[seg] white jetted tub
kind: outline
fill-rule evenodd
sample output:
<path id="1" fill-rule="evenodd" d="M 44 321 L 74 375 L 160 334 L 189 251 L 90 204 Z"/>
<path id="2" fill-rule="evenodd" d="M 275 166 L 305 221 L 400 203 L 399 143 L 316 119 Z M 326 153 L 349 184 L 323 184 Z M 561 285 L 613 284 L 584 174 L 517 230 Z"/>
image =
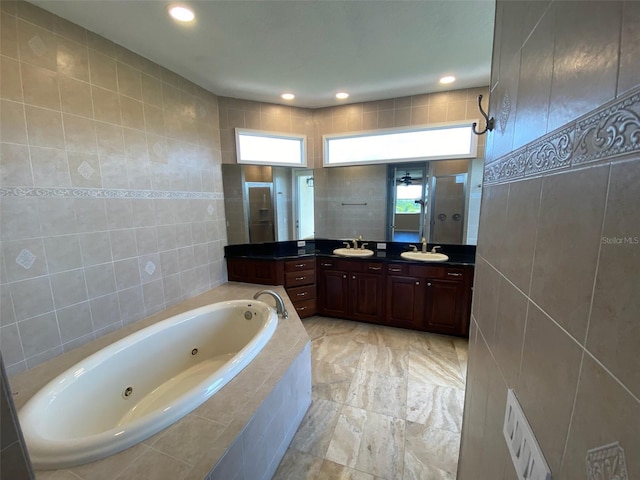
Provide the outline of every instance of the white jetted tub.
<path id="1" fill-rule="evenodd" d="M 83 360 L 54 379 L 29 400 L 18 413 L 32 463 L 36 469 L 64 468 L 89 462 L 117 453 L 149 437 L 186 415 L 212 396 L 252 361 L 272 336 L 277 326 L 277 313 L 267 304 L 257 300 L 234 300 L 213 304 L 180 314 L 145 328 L 108 346 Z"/>

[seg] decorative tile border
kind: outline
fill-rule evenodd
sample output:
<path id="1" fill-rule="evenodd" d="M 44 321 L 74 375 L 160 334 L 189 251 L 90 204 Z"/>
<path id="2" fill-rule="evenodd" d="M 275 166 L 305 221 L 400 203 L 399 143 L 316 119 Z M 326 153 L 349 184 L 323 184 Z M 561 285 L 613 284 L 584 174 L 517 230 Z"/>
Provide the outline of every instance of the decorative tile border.
<path id="1" fill-rule="evenodd" d="M 504 183 L 520 178 L 538 176 L 562 169 L 581 167 L 590 162 L 609 161 L 634 153 L 640 153 L 640 87 L 629 94 L 605 105 L 585 116 L 545 136 L 486 165 L 484 169 L 484 184 Z"/>
<path id="2" fill-rule="evenodd" d="M 0 197 L 30 197 L 53 198 L 94 198 L 117 199 L 223 199 L 223 193 L 205 192 L 162 191 L 148 190 L 131 190 L 88 188 L 26 187 L 2 187 L 0 190 Z"/>
<path id="3" fill-rule="evenodd" d="M 595 448 L 588 451 L 586 459 L 587 480 L 628 480 L 628 475 L 624 452 L 623 448 L 619 445 L 618 441 L 610 444 Z"/>
<path id="4" fill-rule="evenodd" d="M 533 175 L 571 166 L 571 156 L 574 144 L 573 138 L 574 132 L 572 128 L 565 128 L 527 146 L 526 161 L 526 171 L 525 175 Z"/>
<path id="5" fill-rule="evenodd" d="M 584 120 L 577 122 L 576 135 L 577 140 L 573 163 L 579 164 L 617 156 L 640 150 L 640 93 L 636 93 L 620 102 Z"/>

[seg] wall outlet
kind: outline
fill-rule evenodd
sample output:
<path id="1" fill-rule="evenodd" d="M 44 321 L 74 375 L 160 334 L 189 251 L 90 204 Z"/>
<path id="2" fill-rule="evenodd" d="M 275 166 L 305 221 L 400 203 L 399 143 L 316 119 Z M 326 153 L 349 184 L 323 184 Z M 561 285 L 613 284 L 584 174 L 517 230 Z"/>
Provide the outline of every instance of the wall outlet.
<path id="1" fill-rule="evenodd" d="M 377 249 L 380 250 L 386 250 L 386 243 L 378 243 L 377 245 Z"/>
<path id="2" fill-rule="evenodd" d="M 297 247 L 305 247 L 306 245 L 306 241 L 302 240 L 298 240 L 300 241 L 297 241 Z"/>
<path id="3" fill-rule="evenodd" d="M 512 389 L 508 390 L 506 409 L 503 429 L 503 433 L 519 480 L 552 480 L 552 475 L 547 463 L 536 440 L 533 432 Z"/>

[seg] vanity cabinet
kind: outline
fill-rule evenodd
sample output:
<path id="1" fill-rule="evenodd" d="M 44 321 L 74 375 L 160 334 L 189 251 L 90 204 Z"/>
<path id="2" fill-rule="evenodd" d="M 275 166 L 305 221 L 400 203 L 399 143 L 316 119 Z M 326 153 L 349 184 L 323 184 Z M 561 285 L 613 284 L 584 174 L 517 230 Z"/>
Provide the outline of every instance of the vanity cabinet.
<path id="1" fill-rule="evenodd" d="M 384 323 L 384 280 L 382 262 L 366 262 L 327 258 L 318 258 L 318 312 L 325 315 L 377 323 Z"/>
<path id="2" fill-rule="evenodd" d="M 474 266 L 425 264 L 318 256 L 287 260 L 275 260 L 240 258 L 227 258 L 229 280 L 270 285 L 283 285 L 299 316 L 303 318 L 319 313 L 328 316 L 451 335 L 468 336 Z"/>
<path id="3" fill-rule="evenodd" d="M 463 267 L 403 264 L 387 264 L 387 325 L 403 327 L 438 333 L 467 337 L 470 311 L 473 274 L 473 267 Z"/>

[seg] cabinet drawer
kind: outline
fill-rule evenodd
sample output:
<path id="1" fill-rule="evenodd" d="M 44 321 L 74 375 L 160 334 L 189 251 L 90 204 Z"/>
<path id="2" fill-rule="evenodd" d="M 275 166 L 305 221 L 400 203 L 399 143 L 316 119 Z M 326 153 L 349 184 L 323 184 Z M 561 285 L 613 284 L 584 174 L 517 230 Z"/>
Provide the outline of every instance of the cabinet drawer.
<path id="1" fill-rule="evenodd" d="M 419 277 L 438 279 L 443 277 L 446 267 L 431 265 L 417 265 L 409 264 L 409 275 Z"/>
<path id="2" fill-rule="evenodd" d="M 442 278 L 449 280 L 459 280 L 461 281 L 465 279 L 466 274 L 467 270 L 463 268 L 448 268 L 444 270 Z"/>
<path id="3" fill-rule="evenodd" d="M 315 258 L 308 258 L 310 259 L 305 259 L 286 261 L 285 264 L 285 272 L 293 272 L 305 270 L 311 270 L 315 268 Z"/>
<path id="4" fill-rule="evenodd" d="M 295 303 L 302 301 L 314 299 L 316 298 L 316 288 L 315 284 L 300 287 L 296 287 L 287 289 L 287 292 L 292 302 Z"/>
<path id="5" fill-rule="evenodd" d="M 310 300 L 299 302 L 294 303 L 294 307 L 299 317 L 303 318 L 311 316 L 315 314 L 317 310 L 315 298 Z"/>
<path id="6" fill-rule="evenodd" d="M 293 287 L 305 285 L 310 285 L 315 283 L 315 270 L 305 270 L 298 272 L 293 272 L 285 273 L 285 287 Z"/>
<path id="7" fill-rule="evenodd" d="M 350 266 L 353 262 L 349 260 L 339 259 L 337 258 L 323 257 L 318 259 L 317 265 L 319 269 L 327 270 L 338 269 L 343 270 L 350 269 Z"/>
<path id="8" fill-rule="evenodd" d="M 386 269 L 388 274 L 395 275 L 407 275 L 409 270 L 407 264 L 387 264 Z"/>
<path id="9" fill-rule="evenodd" d="M 383 269 L 383 264 L 380 262 L 368 262 L 365 266 L 364 270 L 363 271 L 367 273 L 382 273 Z"/>

